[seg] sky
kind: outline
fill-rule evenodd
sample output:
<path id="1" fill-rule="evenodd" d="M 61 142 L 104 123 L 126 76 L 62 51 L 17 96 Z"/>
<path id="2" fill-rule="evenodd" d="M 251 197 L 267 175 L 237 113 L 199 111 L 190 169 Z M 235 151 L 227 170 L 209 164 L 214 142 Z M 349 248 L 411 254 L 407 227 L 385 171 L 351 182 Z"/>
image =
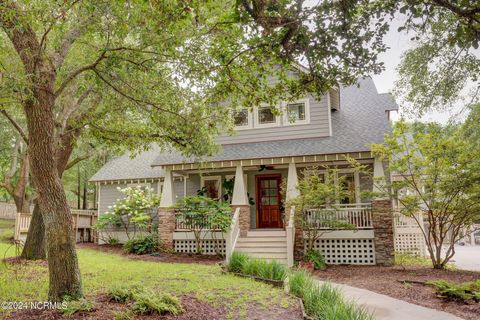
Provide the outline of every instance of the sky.
<path id="1" fill-rule="evenodd" d="M 395 17 L 390 26 L 390 29 L 384 40 L 389 49 L 378 58 L 385 64 L 385 71 L 378 75 L 372 76 L 379 93 L 391 92 L 393 90 L 395 81 L 398 77 L 396 69 L 400 62 L 402 54 L 408 49 L 413 48 L 414 44 L 409 38 L 413 37 L 405 32 L 398 32 L 398 27 L 402 25 L 402 17 Z M 419 120 L 423 121 L 434 121 L 442 123 L 447 123 L 451 116 L 457 114 L 460 109 L 455 109 L 450 112 L 432 112 L 428 113 Z M 399 118 L 399 113 L 393 117 L 394 120 Z M 400 107 L 400 115 L 401 113 L 401 105 Z M 409 118 L 412 120 L 415 118 Z"/>

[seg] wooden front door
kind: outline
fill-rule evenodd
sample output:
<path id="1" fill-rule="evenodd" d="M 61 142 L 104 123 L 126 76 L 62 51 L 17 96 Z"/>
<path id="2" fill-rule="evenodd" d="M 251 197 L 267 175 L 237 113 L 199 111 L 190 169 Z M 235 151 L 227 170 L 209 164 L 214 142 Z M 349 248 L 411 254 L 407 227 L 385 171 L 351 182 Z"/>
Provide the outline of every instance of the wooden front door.
<path id="1" fill-rule="evenodd" d="M 281 181 L 281 175 L 277 174 L 273 174 L 269 175 L 256 175 L 256 192 L 257 214 L 257 228 L 282 228 L 281 209 L 280 189 Z"/>

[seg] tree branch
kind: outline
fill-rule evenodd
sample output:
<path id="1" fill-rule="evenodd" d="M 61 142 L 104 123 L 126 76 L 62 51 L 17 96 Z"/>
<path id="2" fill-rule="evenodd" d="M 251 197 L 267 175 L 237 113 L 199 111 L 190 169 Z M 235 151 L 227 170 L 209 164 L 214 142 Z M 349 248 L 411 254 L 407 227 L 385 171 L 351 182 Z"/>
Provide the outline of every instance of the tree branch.
<path id="1" fill-rule="evenodd" d="M 20 125 L 15 120 L 14 118 L 9 115 L 7 111 L 3 109 L 1 109 L 0 112 L 1 113 L 6 117 L 16 130 L 22 138 L 27 145 L 28 145 L 28 138 L 27 136 Z"/>

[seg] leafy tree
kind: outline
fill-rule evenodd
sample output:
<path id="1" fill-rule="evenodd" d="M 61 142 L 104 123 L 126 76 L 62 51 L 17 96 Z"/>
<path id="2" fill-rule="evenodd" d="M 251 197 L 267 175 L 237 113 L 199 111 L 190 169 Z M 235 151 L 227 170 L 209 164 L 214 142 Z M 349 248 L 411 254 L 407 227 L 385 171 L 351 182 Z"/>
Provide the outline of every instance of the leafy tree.
<path id="1" fill-rule="evenodd" d="M 470 226 L 480 219 L 480 149 L 471 147 L 469 143 L 458 126 L 443 126 L 434 123 L 424 124 L 419 123 L 411 124 L 401 121 L 395 125 L 392 133 L 386 137 L 384 144 L 372 146 L 373 153 L 380 158 L 389 162 L 389 172 L 398 177 L 389 183 L 383 182 L 387 189 L 391 188 L 398 198 L 401 213 L 414 219 L 422 229 L 427 248 L 434 268 L 442 270 L 455 254 L 454 244 L 459 240 L 461 228 Z M 416 214 L 422 212 L 426 223 L 426 229 L 421 223 Z M 443 247 L 447 248 L 445 254 L 441 253 Z"/>
<path id="2" fill-rule="evenodd" d="M 303 177 L 299 180 L 297 188 L 299 192 L 298 197 L 286 201 L 286 207 L 290 207 L 295 206 L 295 222 L 301 229 L 305 233 L 307 241 L 306 250 L 308 252 L 312 250 L 315 243 L 322 235 L 331 230 L 340 229 L 353 229 L 356 227 L 347 220 L 340 220 L 336 218 L 335 204 L 340 200 L 350 195 L 343 187 L 342 183 L 345 178 L 344 176 L 337 176 L 337 170 L 332 168 L 325 168 L 324 176 L 317 167 L 303 169 Z M 320 228 L 319 222 L 328 229 Z M 288 189 L 283 186 L 282 190 Z"/>
<path id="3" fill-rule="evenodd" d="M 209 198 L 201 195 L 195 196 L 187 196 L 179 200 L 176 205 L 178 211 L 176 214 L 177 219 L 186 230 L 193 233 L 195 240 L 197 253 L 201 253 L 203 249 L 203 242 L 209 230 L 213 236 L 215 231 L 219 231 L 223 233 L 227 232 L 230 227 L 231 219 L 231 209 L 229 203 Z"/>
<path id="4" fill-rule="evenodd" d="M 473 104 L 479 100 L 480 81 L 478 76 L 480 72 L 480 59 L 478 53 L 480 37 L 480 5 L 477 1 L 433 0 L 424 1 L 416 0 L 397 1 L 396 8 L 407 17 L 406 21 L 399 31 L 406 29 L 413 36 L 412 40 L 416 40 L 416 46 L 405 53 L 398 68 L 398 72 L 400 77 L 396 84 L 395 94 L 409 104 L 409 111 L 420 114 L 433 109 L 448 109 L 459 102 L 465 105 Z"/>

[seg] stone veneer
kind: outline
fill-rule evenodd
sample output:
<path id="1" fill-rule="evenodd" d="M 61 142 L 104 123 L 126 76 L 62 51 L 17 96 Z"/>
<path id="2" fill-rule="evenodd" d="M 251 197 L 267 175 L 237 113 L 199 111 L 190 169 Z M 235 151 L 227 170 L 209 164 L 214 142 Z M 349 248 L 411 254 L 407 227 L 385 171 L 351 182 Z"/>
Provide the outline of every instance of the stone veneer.
<path id="1" fill-rule="evenodd" d="M 376 265 L 389 266 L 394 264 L 394 234 L 392 204 L 391 200 L 372 200 L 372 220 L 374 232 L 374 238 L 376 261 Z"/>
<path id="2" fill-rule="evenodd" d="M 158 212 L 159 220 L 158 234 L 160 250 L 161 249 L 169 251 L 174 249 L 174 242 L 173 237 L 175 230 L 175 208 L 159 208 Z"/>
<path id="3" fill-rule="evenodd" d="M 240 232 L 240 236 L 246 237 L 247 233 L 251 228 L 250 211 L 250 205 L 231 205 L 232 211 L 233 214 L 235 212 L 237 207 L 240 208 L 239 222 Z"/>

